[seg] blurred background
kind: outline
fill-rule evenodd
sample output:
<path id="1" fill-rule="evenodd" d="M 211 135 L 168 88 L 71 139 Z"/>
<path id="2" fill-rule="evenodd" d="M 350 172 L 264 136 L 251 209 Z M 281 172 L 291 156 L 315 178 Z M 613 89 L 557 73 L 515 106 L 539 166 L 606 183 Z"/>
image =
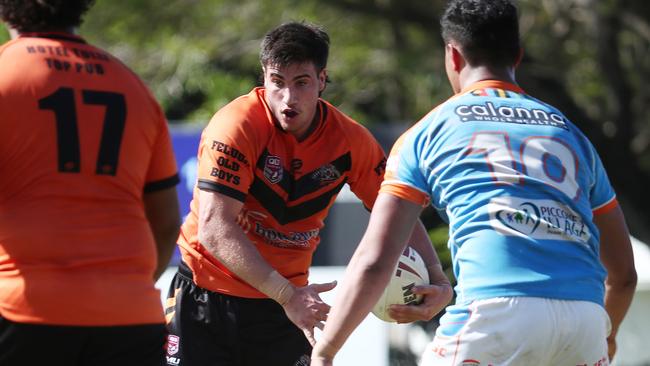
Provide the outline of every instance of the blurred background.
<path id="1" fill-rule="evenodd" d="M 405 0 L 285 0 L 263 1 L 241 0 L 141 0 L 118 1 L 97 0 L 79 31 L 87 40 L 113 53 L 145 80 L 163 106 L 170 125 L 183 182 L 179 188 L 182 210 L 186 211 L 195 177 L 195 155 L 200 131 L 215 111 L 236 97 L 246 93 L 260 82 L 259 45 L 265 31 L 285 21 L 302 20 L 322 25 L 332 38 L 328 69 L 331 82 L 322 96 L 369 128 L 387 151 L 398 135 L 452 94 L 444 72 L 444 50 L 437 23 L 445 1 Z M 637 269 L 650 268 L 650 252 L 646 252 L 650 237 L 650 110 L 650 10 L 647 0 L 520 0 L 521 32 L 525 55 L 517 74 L 518 82 L 528 93 L 557 107 L 589 137 L 599 151 L 627 218 L 631 233 L 636 239 Z M 337 201 L 323 231 L 323 241 L 314 259 L 314 266 L 345 266 L 367 224 L 367 214 L 353 196 L 344 192 Z M 620 335 L 617 365 L 650 365 L 650 323 L 650 279 L 644 273 L 633 307 Z M 427 341 L 436 325 L 435 321 L 401 327 L 385 326 L 391 337 L 386 337 L 389 365 L 415 365 L 419 345 Z M 439 254 L 449 269 L 449 258 L 446 250 L 447 228 L 432 212 L 426 211 L 423 216 Z M 4 29 L 0 33 L 0 42 L 9 39 Z"/>

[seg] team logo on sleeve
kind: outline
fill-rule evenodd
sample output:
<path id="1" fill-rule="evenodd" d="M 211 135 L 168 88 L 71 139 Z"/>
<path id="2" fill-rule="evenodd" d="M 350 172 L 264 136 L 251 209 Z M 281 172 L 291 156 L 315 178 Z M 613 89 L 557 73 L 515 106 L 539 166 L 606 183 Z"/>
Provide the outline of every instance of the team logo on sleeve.
<path id="1" fill-rule="evenodd" d="M 264 167 L 264 176 L 270 183 L 275 184 L 282 180 L 283 175 L 283 171 L 281 161 L 281 159 L 277 156 L 270 155 L 266 157 Z"/>

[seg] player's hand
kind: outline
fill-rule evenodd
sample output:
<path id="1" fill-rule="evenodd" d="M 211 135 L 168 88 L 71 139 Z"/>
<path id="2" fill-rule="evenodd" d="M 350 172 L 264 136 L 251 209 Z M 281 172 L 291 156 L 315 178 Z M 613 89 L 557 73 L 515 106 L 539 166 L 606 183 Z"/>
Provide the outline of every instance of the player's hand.
<path id="1" fill-rule="evenodd" d="M 314 335 L 314 326 L 322 330 L 324 326 L 324 323 L 331 308 L 320 298 L 319 293 L 332 290 L 336 285 L 336 281 L 333 282 L 321 284 L 311 284 L 304 287 L 296 288 L 294 293 L 287 303 L 283 306 L 286 314 L 291 321 L 302 330 L 312 346 L 316 343 Z"/>
<path id="2" fill-rule="evenodd" d="M 617 345 L 616 340 L 614 336 L 609 336 L 610 337 L 607 337 L 608 350 L 608 354 L 609 360 L 611 363 L 615 355 L 617 349 Z"/>
<path id="3" fill-rule="evenodd" d="M 408 323 L 421 320 L 426 321 L 430 320 L 447 306 L 453 297 L 453 290 L 448 281 L 442 281 L 441 283 L 435 284 L 415 286 L 412 290 L 413 293 L 423 295 L 423 301 L 417 305 L 391 305 L 388 310 L 388 314 L 399 323 Z"/>

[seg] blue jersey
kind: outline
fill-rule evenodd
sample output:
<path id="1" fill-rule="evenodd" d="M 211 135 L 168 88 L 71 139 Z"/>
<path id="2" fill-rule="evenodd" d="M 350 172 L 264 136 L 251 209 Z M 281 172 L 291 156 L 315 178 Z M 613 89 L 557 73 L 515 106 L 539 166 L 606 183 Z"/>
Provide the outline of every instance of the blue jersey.
<path id="1" fill-rule="evenodd" d="M 458 284 L 456 288 L 458 303 L 481 299 L 506 296 L 526 296 L 573 300 L 587 300 L 603 305 L 605 270 L 599 259 L 599 232 L 593 221 L 593 215 L 608 210 L 617 205 L 614 193 L 600 159 L 589 140 L 558 110 L 525 94 L 521 89 L 511 84 L 497 81 L 483 81 L 473 85 L 433 110 L 400 138 L 391 152 L 382 191 L 416 202 L 430 202 L 449 224 L 449 247 Z"/>

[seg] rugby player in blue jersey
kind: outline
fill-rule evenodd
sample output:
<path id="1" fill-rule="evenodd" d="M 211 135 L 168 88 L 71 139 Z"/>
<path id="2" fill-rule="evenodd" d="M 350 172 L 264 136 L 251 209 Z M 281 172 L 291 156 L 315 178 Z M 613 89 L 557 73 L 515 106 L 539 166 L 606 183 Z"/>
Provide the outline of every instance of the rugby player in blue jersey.
<path id="1" fill-rule="evenodd" d="M 365 234 L 353 258 L 322 335 L 312 354 L 312 365 L 331 365 L 334 356 L 380 295 L 423 207 L 430 203 L 449 224 L 449 244 L 456 280 L 456 303 L 447 307 L 433 341 L 422 354 L 421 365 L 607 365 L 616 351 L 615 335 L 633 297 L 637 277 L 626 222 L 600 159 L 592 144 L 559 110 L 526 94 L 515 82 L 515 69 L 521 59 L 517 8 L 508 0 L 450 0 L 441 21 L 447 75 L 456 95 L 430 112 L 397 141 L 391 152 L 384 181 Z M 451 299 L 443 283 L 437 296 L 430 289 L 427 297 L 435 297 L 441 310 Z M 395 306 L 393 313 L 404 314 L 414 310 L 406 306 Z"/>

